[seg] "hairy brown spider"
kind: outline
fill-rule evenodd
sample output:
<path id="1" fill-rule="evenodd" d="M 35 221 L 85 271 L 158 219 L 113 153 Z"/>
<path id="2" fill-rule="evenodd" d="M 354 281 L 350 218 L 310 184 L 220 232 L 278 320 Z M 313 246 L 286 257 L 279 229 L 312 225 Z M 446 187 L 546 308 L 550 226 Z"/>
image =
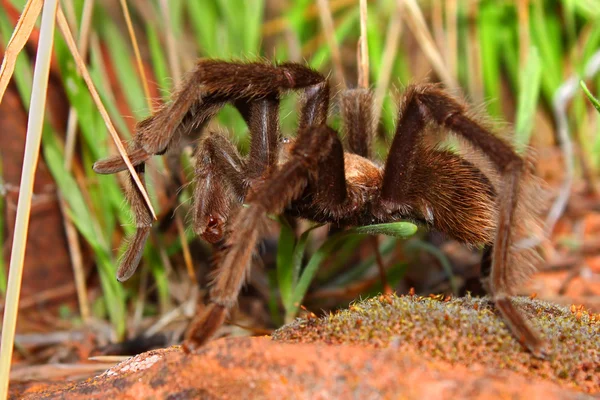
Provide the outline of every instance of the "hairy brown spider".
<path id="1" fill-rule="evenodd" d="M 411 219 L 443 232 L 465 243 L 484 245 L 482 276 L 497 308 L 515 337 L 536 356 L 544 356 L 543 342 L 509 300 L 514 288 L 529 272 L 533 250 L 518 250 L 519 229 L 531 216 L 523 201 L 523 183 L 528 173 L 524 160 L 517 155 L 510 144 L 491 133 L 485 125 L 467 113 L 467 107 L 433 84 L 410 85 L 404 92 L 395 134 L 385 166 L 381 167 L 369 159 L 374 131 L 372 116 L 372 92 L 364 88 L 342 91 L 340 105 L 347 142 L 346 152 L 336 132 L 327 125 L 330 95 L 328 82 L 320 73 L 297 63 L 268 64 L 201 60 L 169 102 L 153 115 L 138 124 L 136 134 L 128 149 L 128 155 L 142 178 L 146 159 L 179 144 L 182 138 L 199 133 L 224 104 L 232 103 L 242 115 L 252 136 L 249 156 L 242 158 L 234 146 L 222 134 L 210 133 L 202 139 L 196 152 L 193 227 L 195 232 L 211 243 L 225 241 L 210 290 L 208 304 L 192 323 L 186 335 L 187 349 L 202 345 L 224 321 L 227 313 L 234 306 L 248 272 L 254 250 L 263 231 L 267 214 L 288 214 L 314 221 L 354 226 Z M 137 188 L 130 183 L 126 194 L 133 207 L 137 230 L 126 251 L 116 277 L 122 281 L 128 279 L 136 269 L 152 224 L 152 217 Z M 450 151 L 427 147 L 422 140 L 429 125 L 457 134 L 483 153 L 496 170 L 486 174 L 473 163 Z M 300 118 L 296 138 L 281 138 L 278 117 L 280 96 L 286 91 L 303 89 Z M 107 174 L 126 170 L 126 165 L 119 155 L 95 163 L 95 172 Z"/>

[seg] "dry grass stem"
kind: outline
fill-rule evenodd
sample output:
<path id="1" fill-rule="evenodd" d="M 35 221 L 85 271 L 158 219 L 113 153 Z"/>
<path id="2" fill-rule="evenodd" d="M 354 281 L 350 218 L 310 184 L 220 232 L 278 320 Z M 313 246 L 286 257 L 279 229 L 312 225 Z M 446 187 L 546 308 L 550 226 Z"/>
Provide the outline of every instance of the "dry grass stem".
<path id="1" fill-rule="evenodd" d="M 290 24 L 285 15 L 271 20 L 264 23 L 261 29 L 263 38 L 266 38 L 270 36 L 277 35 L 287 30 Z M 356 0 L 330 0 L 329 5 L 332 12 L 335 12 L 354 5 Z M 317 5 L 313 4 L 306 8 L 306 11 L 302 14 L 306 20 L 311 20 L 319 14 L 319 9 Z"/>
<path id="2" fill-rule="evenodd" d="M 434 42 L 428 29 L 422 13 L 418 5 L 415 0 L 397 0 L 401 6 L 401 8 L 405 13 L 405 19 L 407 24 L 413 33 L 426 56 L 429 60 L 434 70 L 446 87 L 450 89 L 458 89 L 459 87 L 456 81 L 451 74 L 444 62 Z"/>
<path id="3" fill-rule="evenodd" d="M 450 74 L 451 74 L 452 78 L 457 79 L 458 71 L 457 63 L 458 57 L 458 30 L 457 26 L 458 18 L 458 4 L 457 0 L 447 0 L 445 3 L 446 14 L 445 12 L 446 27 L 445 56 L 445 61 Z M 470 2 L 474 4 L 477 6 L 477 2 Z M 477 24 L 474 20 L 471 24 Z"/>
<path id="4" fill-rule="evenodd" d="M 58 0 L 46 0 L 43 7 L 41 27 L 34 71 L 30 108 L 28 116 L 26 139 L 17 209 L 9 269 L 6 297 L 6 305 L 3 320 L 0 353 L 0 399 L 6 399 L 8 394 L 8 387 L 13 350 L 23 269 L 28 232 L 35 172 L 38 163 L 43 127 L 55 25 L 55 17 L 58 5 Z M 26 22 L 17 25 L 17 29 L 28 29 L 32 14 L 28 15 Z M 27 38 L 17 35 L 12 35 L 19 37 L 16 46 L 20 45 Z M 36 7 L 29 2 L 29 7 Z M 26 12 L 32 8 L 26 7 Z"/>
<path id="5" fill-rule="evenodd" d="M 446 33 L 444 27 L 444 9 L 441 0 L 432 0 L 431 7 L 431 20 L 433 31 L 433 35 L 437 48 L 444 48 L 446 41 Z"/>
<path id="6" fill-rule="evenodd" d="M 334 22 L 329 4 L 327 0 L 317 0 L 322 27 L 330 48 L 334 71 L 335 71 L 335 77 L 339 84 L 345 87 L 345 81 L 340 49 L 335 38 Z"/>
<path id="7" fill-rule="evenodd" d="M 531 41 L 530 36 L 529 11 L 529 0 L 521 0 L 516 2 L 517 4 L 517 9 L 519 24 L 518 23 L 519 31 L 519 65 L 522 71 L 525 67 L 527 62 L 527 56 L 531 45 L 530 44 Z"/>
<path id="8" fill-rule="evenodd" d="M 73 223 L 68 215 L 68 205 L 59 192 L 59 203 L 63 219 L 70 257 L 72 264 L 73 271 L 81 318 L 86 323 L 90 317 L 90 310 L 85 279 L 85 274 L 83 266 L 83 260 L 78 233 Z"/>
<path id="9" fill-rule="evenodd" d="M 178 232 L 182 247 L 182 250 L 185 264 L 188 275 L 192 282 L 197 282 L 196 275 L 193 266 L 193 262 L 187 238 L 185 234 L 185 229 L 183 225 L 182 219 L 180 215 L 176 214 L 175 222 L 176 222 Z"/>
<path id="10" fill-rule="evenodd" d="M 167 55 L 172 78 L 175 87 L 177 87 L 182 78 L 181 64 L 178 56 L 177 47 L 173 30 L 170 12 L 168 2 L 167 0 L 160 0 L 161 13 L 162 13 L 164 19 L 167 47 Z"/>
<path id="11" fill-rule="evenodd" d="M 81 56 L 78 50 L 62 10 L 59 7 L 58 14 L 58 26 L 75 60 L 76 65 L 89 89 L 96 106 L 102 117 L 107 127 L 120 154 L 127 166 L 154 219 L 156 219 L 156 215 L 147 193 L 138 176 L 132 164 L 111 120 L 106 109 L 103 104 Z"/>
<path id="12" fill-rule="evenodd" d="M 467 60 L 469 71 L 468 87 L 471 97 L 476 103 L 480 103 L 484 101 L 484 91 L 482 75 L 482 67 L 480 45 L 477 28 L 477 24 L 475 22 L 469 24 L 468 33 L 468 45 Z M 469 21 L 477 21 L 479 6 L 477 2 L 473 2 L 469 4 Z"/>
<path id="13" fill-rule="evenodd" d="M 367 25 L 368 18 L 367 1 L 365 0 L 360 0 L 360 23 L 361 35 L 359 41 L 359 50 L 358 52 L 359 56 L 358 63 L 359 61 L 358 78 L 358 86 L 364 88 L 369 88 L 369 79 L 370 75 L 369 68 L 369 55 L 368 48 Z"/>
<path id="14" fill-rule="evenodd" d="M 26 4 L 12 35 L 5 49 L 4 58 L 0 67 L 0 102 L 1 102 L 15 67 L 17 57 L 27 42 L 35 25 L 35 23 L 42 9 L 43 0 L 29 0 Z"/>
<path id="15" fill-rule="evenodd" d="M 382 110 L 383 102 L 389 87 L 393 67 L 396 57 L 402 31 L 402 17 L 401 6 L 397 2 L 397 8 L 391 17 L 388 26 L 381 65 L 381 70 L 378 77 L 376 85 L 373 115 L 373 121 L 376 126 L 379 122 Z"/>
<path id="16" fill-rule="evenodd" d="M 137 66 L 140 77 L 150 113 L 154 113 L 154 108 L 153 106 L 149 88 L 147 79 L 140 52 L 138 43 L 133 26 L 130 15 L 126 0 L 120 0 L 121 5 L 128 30 L 132 44 L 135 56 Z"/>
<path id="17" fill-rule="evenodd" d="M 72 379 L 81 376 L 86 377 L 90 377 L 114 366 L 116 362 L 110 363 L 86 364 L 58 364 L 38 365 L 28 366 L 14 371 L 10 376 L 11 381 L 29 381 L 33 379 L 38 380 L 47 380 L 60 378 L 62 377 Z"/>

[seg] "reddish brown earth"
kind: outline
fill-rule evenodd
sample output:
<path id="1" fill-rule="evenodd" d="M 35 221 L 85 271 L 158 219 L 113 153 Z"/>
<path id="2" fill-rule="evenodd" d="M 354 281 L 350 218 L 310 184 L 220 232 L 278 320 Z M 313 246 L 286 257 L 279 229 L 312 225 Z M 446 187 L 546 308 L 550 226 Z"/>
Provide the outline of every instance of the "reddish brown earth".
<path id="1" fill-rule="evenodd" d="M 486 399 L 508 398 L 515 399 L 556 399 L 585 398 L 600 393 L 600 349 L 597 338 L 600 331 L 597 316 L 579 308 L 568 309 L 540 301 L 523 298 L 514 301 L 548 342 L 549 356 L 547 360 L 537 359 L 523 349 L 511 336 L 487 299 L 464 298 L 452 299 L 412 296 L 381 296 L 351 305 L 350 309 L 320 318 L 299 319 L 275 332 L 272 337 L 230 338 L 213 341 L 195 354 L 186 354 L 178 347 L 148 352 L 118 364 L 97 377 L 78 383 L 38 385 L 23 389 L 13 387 L 12 398 L 39 399 L 63 398 L 86 399 L 110 397 L 122 399 L 153 398 L 167 399 L 218 398 L 297 398 L 302 399 L 353 398 L 384 399 L 388 398 L 425 399 L 441 398 Z"/>
<path id="2" fill-rule="evenodd" d="M 517 373 L 478 366 L 471 367 L 436 361 L 428 361 L 414 352 L 400 352 L 393 346 L 381 350 L 355 345 L 294 344 L 278 343 L 266 337 L 258 338 L 231 338 L 214 341 L 197 354 L 187 355 L 178 347 L 144 353 L 117 365 L 96 378 L 59 388 L 40 390 L 34 387 L 22 393 L 13 393 L 13 398 L 34 399 L 68 398 L 73 399 L 101 399 L 108 398 L 131 399 L 151 398 L 172 399 L 230 399 L 251 398 L 255 399 L 290 398 L 310 399 L 349 398 L 373 399 L 380 398 L 432 399 L 436 398 L 491 399 L 505 398 L 520 399 L 542 398 L 547 399 L 564 399 L 587 398 L 579 392 L 563 388 L 549 381 L 528 379 Z"/>

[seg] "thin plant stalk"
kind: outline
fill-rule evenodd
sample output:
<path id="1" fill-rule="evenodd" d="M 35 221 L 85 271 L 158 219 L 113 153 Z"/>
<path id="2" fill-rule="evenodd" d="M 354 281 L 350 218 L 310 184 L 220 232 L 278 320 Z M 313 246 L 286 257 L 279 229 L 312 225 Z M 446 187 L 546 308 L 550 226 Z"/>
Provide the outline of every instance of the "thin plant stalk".
<path id="1" fill-rule="evenodd" d="M 327 0 L 317 0 L 322 27 L 330 48 L 336 80 L 344 87 L 346 86 L 345 81 L 340 49 L 335 38 L 335 33 L 334 24 L 331 11 Z"/>
<path id="2" fill-rule="evenodd" d="M 402 17 L 401 6 L 397 2 L 397 7 L 390 19 L 388 26 L 381 64 L 381 69 L 376 84 L 373 117 L 373 122 L 376 128 L 379 123 L 384 99 L 390 83 L 393 67 L 396 57 L 402 32 Z"/>
<path id="3" fill-rule="evenodd" d="M 177 47 L 173 30 L 169 5 L 167 0 L 160 0 L 160 6 L 164 17 L 164 21 L 166 28 L 167 49 L 169 65 L 171 70 L 174 86 L 177 87 L 182 78 L 181 65 L 179 58 L 176 51 Z"/>
<path id="4" fill-rule="evenodd" d="M 138 70 L 139 71 L 145 96 L 147 100 L 149 112 L 153 114 L 153 109 L 152 100 L 150 95 L 150 91 L 148 86 L 148 82 L 143 65 L 140 52 L 139 47 L 132 23 L 131 18 L 127 4 L 125 0 L 120 1 L 129 34 L 133 47 Z"/>
<path id="5" fill-rule="evenodd" d="M 367 11 L 367 0 L 360 0 L 360 26 L 361 34 L 359 42 L 359 51 L 358 86 L 362 88 L 369 88 L 369 55 L 368 50 L 367 27 L 368 16 Z"/>
<path id="6" fill-rule="evenodd" d="M 117 148 L 143 197 L 148 208 L 152 215 L 154 220 L 157 218 L 147 193 L 136 172 L 119 137 L 106 109 L 103 104 L 81 56 L 78 50 L 65 17 L 60 7 L 57 14 L 59 28 L 74 58 L 78 69 L 87 85 L 96 106 L 101 115 L 110 134 Z"/>
<path id="7" fill-rule="evenodd" d="M 74 275 L 80 313 L 81 317 L 84 322 L 88 321 L 90 317 L 90 308 L 88 299 L 80 240 L 73 222 L 69 215 L 67 202 L 60 195 L 59 202 L 65 227 L 65 231 Z M 65 159 L 64 161 L 65 171 L 71 171 L 76 140 L 77 125 L 78 119 L 76 109 L 71 105 L 69 112 L 67 123 L 67 130 L 65 144 Z M 94 0 L 86 0 L 83 7 L 78 42 L 79 49 L 83 57 L 87 56 L 87 51 L 89 42 L 91 21 Z"/>
<path id="8" fill-rule="evenodd" d="M 415 0 L 397 0 L 400 5 L 405 17 L 406 22 L 409 27 L 415 36 L 421 48 L 430 62 L 435 71 L 444 85 L 450 89 L 458 89 L 459 87 L 456 81 L 448 69 L 441 56 L 430 33 L 420 8 Z"/>
<path id="9" fill-rule="evenodd" d="M 75 226 L 70 218 L 67 203 L 62 196 L 59 195 L 59 203 L 63 219 L 64 225 L 73 271 L 80 313 L 81 317 L 84 322 L 88 322 L 90 315 L 90 310 L 85 279 L 85 274 L 83 266 L 83 258 L 78 234 Z"/>
<path id="10" fill-rule="evenodd" d="M 457 0 L 448 0 L 445 7 L 446 11 L 446 42 L 445 61 L 452 77 L 456 80 L 458 73 L 457 61 L 458 57 L 458 30 L 457 26 L 458 14 L 458 4 Z"/>
<path id="11" fill-rule="evenodd" d="M 42 9 L 43 0 L 29 0 L 26 4 L 20 18 L 6 47 L 4 58 L 0 67 L 0 103 L 4 94 L 14 70 L 16 64 L 16 60 L 18 55 L 27 42 L 35 25 L 35 23 Z"/>
<path id="12" fill-rule="evenodd" d="M 181 65 L 175 44 L 175 37 L 170 16 L 168 3 L 165 1 L 160 1 L 161 9 L 165 16 L 165 24 L 167 28 L 166 39 L 169 44 L 167 51 L 168 51 L 169 68 L 175 87 L 182 79 Z M 189 276 L 195 283 L 196 279 L 194 271 L 191 253 L 186 236 L 181 214 L 176 210 L 174 218 L 175 220 L 184 258 L 184 262 Z M 141 58 L 138 58 L 138 67 L 142 69 Z M 153 112 L 153 109 L 150 105 L 150 111 Z M 145 81 L 144 74 L 141 78 Z M 144 83 L 145 87 L 147 87 L 146 81 Z M 165 166 L 168 170 L 168 167 L 165 163 Z M 136 53 L 136 57 L 140 56 Z M 149 93 L 147 93 L 148 99 L 149 97 Z"/>
<path id="13" fill-rule="evenodd" d="M 9 270 L 6 304 L 3 321 L 0 354 L 0 399 L 7 399 L 11 362 L 13 350 L 23 269 L 27 239 L 36 166 L 38 162 L 44 118 L 49 74 L 53 43 L 58 0 L 46 0 L 43 7 L 39 41 L 35 65 L 25 148 L 22 173 L 19 192 L 15 225 Z"/>
<path id="14" fill-rule="evenodd" d="M 70 171 L 72 163 L 76 139 L 76 131 L 78 118 L 74 107 L 70 106 L 67 124 L 67 130 L 65 144 L 65 158 L 64 163 L 66 171 Z M 86 57 L 89 43 L 91 22 L 94 0 L 86 0 L 84 4 L 81 20 L 80 32 L 79 33 L 78 47 L 82 57 Z"/>

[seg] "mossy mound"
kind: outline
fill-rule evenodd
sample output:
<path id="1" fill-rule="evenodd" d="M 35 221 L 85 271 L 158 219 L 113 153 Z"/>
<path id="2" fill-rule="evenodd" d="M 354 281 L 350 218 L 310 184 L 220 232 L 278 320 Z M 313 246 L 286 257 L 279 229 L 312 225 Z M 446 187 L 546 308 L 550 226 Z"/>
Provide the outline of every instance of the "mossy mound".
<path id="1" fill-rule="evenodd" d="M 273 333 L 273 340 L 285 342 L 321 342 L 333 344 L 350 343 L 361 343 L 379 347 L 393 344 L 399 350 L 415 350 L 429 359 L 438 359 L 470 366 L 477 364 L 495 368 L 512 370 L 525 374 L 551 380 L 569 387 L 575 387 L 590 392 L 600 392 L 600 316 L 591 314 L 579 307 L 568 308 L 529 298 L 518 298 L 512 299 L 516 306 L 526 314 L 531 324 L 548 342 L 549 356 L 547 360 L 536 359 L 513 338 L 489 298 L 455 298 L 408 296 L 391 295 L 373 298 L 353 304 L 348 309 L 320 318 L 299 319 Z"/>

